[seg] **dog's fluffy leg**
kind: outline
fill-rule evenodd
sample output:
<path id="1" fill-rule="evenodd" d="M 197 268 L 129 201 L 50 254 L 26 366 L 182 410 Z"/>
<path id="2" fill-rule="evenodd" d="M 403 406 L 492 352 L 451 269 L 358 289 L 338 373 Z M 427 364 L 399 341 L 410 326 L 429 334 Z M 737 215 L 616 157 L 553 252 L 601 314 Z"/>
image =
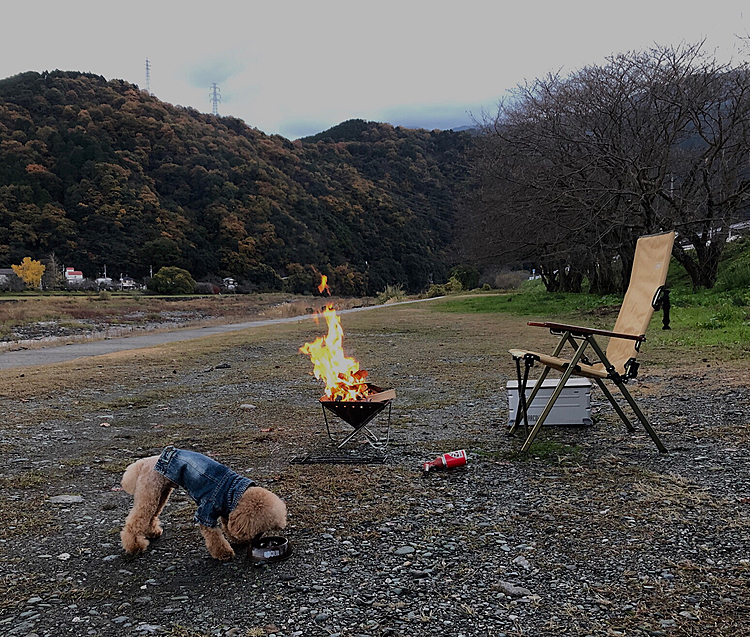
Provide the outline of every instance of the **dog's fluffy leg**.
<path id="1" fill-rule="evenodd" d="M 148 529 L 145 536 L 150 539 L 158 539 L 163 534 L 163 529 L 159 517 L 160 514 L 167 502 L 173 489 L 172 484 L 166 483 L 162 490 L 160 500 L 157 506 L 157 509 L 152 518 Z"/>
<path id="2" fill-rule="evenodd" d="M 122 545 L 126 552 L 133 554 L 143 553 L 149 544 L 147 537 L 157 537 L 162 533 L 157 516 L 165 504 L 173 487 L 172 483 L 163 476 L 153 470 L 157 457 L 153 456 L 138 461 L 130 465 L 123 476 L 122 481 L 123 488 L 134 496 L 133 506 L 126 519 L 121 534 Z"/>
<path id="3" fill-rule="evenodd" d="M 208 527 L 203 525 L 199 525 L 201 533 L 204 538 L 207 549 L 213 558 L 224 561 L 232 559 L 235 555 L 234 551 L 225 537 L 220 527 Z"/>

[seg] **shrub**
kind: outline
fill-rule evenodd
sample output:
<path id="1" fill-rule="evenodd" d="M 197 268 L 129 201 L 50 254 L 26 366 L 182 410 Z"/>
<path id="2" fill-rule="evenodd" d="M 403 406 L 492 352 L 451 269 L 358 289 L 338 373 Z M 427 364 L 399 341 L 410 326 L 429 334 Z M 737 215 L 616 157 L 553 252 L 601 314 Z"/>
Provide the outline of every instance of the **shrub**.
<path id="1" fill-rule="evenodd" d="M 479 273 L 474 267 L 466 265 L 459 265 L 451 269 L 449 273 L 449 281 L 455 279 L 459 282 L 461 286 L 460 290 L 469 290 L 477 288 L 479 285 Z"/>
<path id="2" fill-rule="evenodd" d="M 0 291 L 21 292 L 25 287 L 24 281 L 14 273 L 8 273 L 10 274 L 0 276 Z"/>
<path id="3" fill-rule="evenodd" d="M 401 285 L 392 285 L 388 284 L 383 292 L 378 293 L 377 300 L 379 304 L 384 304 L 387 302 L 397 302 L 405 300 L 405 294 Z"/>
<path id="4" fill-rule="evenodd" d="M 161 268 L 148 283 L 148 288 L 153 291 L 162 294 L 192 294 L 195 290 L 196 284 L 189 272 L 181 268 L 170 266 Z"/>
<path id="5" fill-rule="evenodd" d="M 284 287 L 284 282 L 275 270 L 266 264 L 262 264 L 248 269 L 246 278 L 241 281 L 236 290 L 240 293 L 249 293 L 262 292 L 281 291 Z"/>
<path id="6" fill-rule="evenodd" d="M 739 259 L 731 264 L 720 274 L 715 288 L 719 291 L 726 291 L 750 288 L 750 255 L 746 258 Z"/>
<path id="7" fill-rule="evenodd" d="M 467 289 L 474 289 L 472 288 L 467 288 L 461 281 L 461 280 L 454 276 L 451 276 L 445 286 L 447 293 L 455 293 L 463 291 Z"/>
<path id="8" fill-rule="evenodd" d="M 447 293 L 446 286 L 438 284 L 432 284 L 428 289 L 425 295 L 428 298 L 433 298 L 441 296 L 445 296 Z"/>
<path id="9" fill-rule="evenodd" d="M 494 276 L 494 287 L 507 290 L 510 289 L 518 289 L 528 278 L 528 273 L 521 271 L 502 270 Z"/>

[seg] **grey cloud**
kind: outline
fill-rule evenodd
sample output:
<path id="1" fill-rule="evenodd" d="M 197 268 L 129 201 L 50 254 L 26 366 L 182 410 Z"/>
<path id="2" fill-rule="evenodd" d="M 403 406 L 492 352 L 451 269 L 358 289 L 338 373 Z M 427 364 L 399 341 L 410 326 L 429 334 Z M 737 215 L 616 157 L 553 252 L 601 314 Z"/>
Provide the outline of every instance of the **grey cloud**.
<path id="1" fill-rule="evenodd" d="M 288 122 L 282 122 L 279 131 L 281 135 L 290 139 L 295 139 L 316 134 L 332 127 L 340 122 L 329 123 L 300 120 Z"/>
<path id="2" fill-rule="evenodd" d="M 450 105 L 397 107 L 384 112 L 383 120 L 395 126 L 401 126 L 411 128 L 423 128 L 428 130 L 439 129 L 444 130 L 474 125 L 474 121 L 481 113 L 481 105 L 473 104 L 469 105 Z"/>
<path id="3" fill-rule="evenodd" d="M 200 88 L 210 87 L 214 83 L 219 85 L 229 79 L 243 70 L 243 65 L 236 62 L 229 56 L 225 57 L 215 57 L 206 59 L 198 63 L 188 71 L 188 79 L 193 86 Z"/>

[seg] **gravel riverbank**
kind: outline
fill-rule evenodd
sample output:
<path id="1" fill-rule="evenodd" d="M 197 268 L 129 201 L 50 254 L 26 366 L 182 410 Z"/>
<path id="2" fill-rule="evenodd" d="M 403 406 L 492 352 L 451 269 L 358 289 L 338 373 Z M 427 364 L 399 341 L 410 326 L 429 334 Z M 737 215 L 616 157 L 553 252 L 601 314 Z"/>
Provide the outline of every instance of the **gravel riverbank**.
<path id="1" fill-rule="evenodd" d="M 31 367 L 12 373 L 0 387 L 3 415 L 0 443 L 6 462 L 0 477 L 0 634 L 24 637 L 151 635 L 182 637 L 273 635 L 277 637 L 386 636 L 747 635 L 750 561 L 750 457 L 747 452 L 749 393 L 743 364 L 651 369 L 632 388 L 671 453 L 661 456 L 645 433 L 628 434 L 599 392 L 594 394 L 594 427 L 546 429 L 527 458 L 514 453 L 521 442 L 503 434 L 507 412 L 505 386 L 513 371 L 503 343 L 517 343 L 517 319 L 475 316 L 460 321 L 414 307 L 347 316 L 347 336 L 376 383 L 397 389 L 388 459 L 383 465 L 297 465 L 291 458 L 330 450 L 317 398 L 321 390 L 297 348 L 316 328 L 294 325 L 256 333 L 193 359 L 98 358 L 69 364 L 60 372 L 101 374 L 100 383 L 52 390 Z M 156 452 L 167 443 L 207 452 L 279 494 L 287 502 L 294 555 L 284 562 L 256 567 L 242 558 L 223 564 L 209 558 L 192 520 L 193 506 L 184 492 L 176 492 L 163 514 L 165 533 L 142 557 L 130 558 L 119 548 L 119 531 L 131 501 L 118 487 L 122 469 L 133 460 Z M 462 448 L 470 454 L 466 468 L 423 475 L 420 464 L 443 452 Z"/>

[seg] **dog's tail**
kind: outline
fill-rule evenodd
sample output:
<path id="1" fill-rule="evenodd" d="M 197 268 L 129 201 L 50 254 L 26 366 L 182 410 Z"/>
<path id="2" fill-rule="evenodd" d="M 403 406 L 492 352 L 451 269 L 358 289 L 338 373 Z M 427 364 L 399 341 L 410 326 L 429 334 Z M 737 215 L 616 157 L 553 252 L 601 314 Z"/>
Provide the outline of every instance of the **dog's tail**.
<path id="1" fill-rule="evenodd" d="M 154 456 L 141 459 L 129 465 L 126 469 L 121 480 L 121 485 L 125 492 L 132 495 L 135 493 L 135 489 L 140 475 L 145 471 L 150 471 L 153 467 L 158 457 L 159 456 Z"/>

